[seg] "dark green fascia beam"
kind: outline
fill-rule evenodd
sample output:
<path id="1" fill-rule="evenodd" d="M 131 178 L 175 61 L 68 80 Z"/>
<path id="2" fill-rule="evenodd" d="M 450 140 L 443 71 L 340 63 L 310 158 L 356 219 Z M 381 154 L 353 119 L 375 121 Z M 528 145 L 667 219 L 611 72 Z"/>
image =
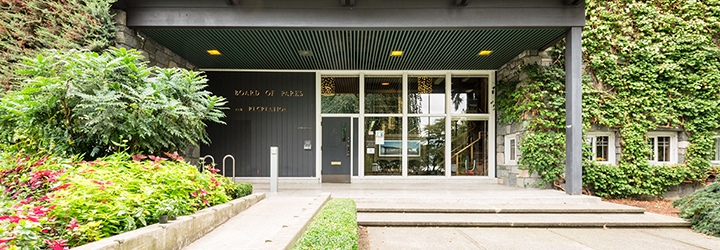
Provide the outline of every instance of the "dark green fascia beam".
<path id="1" fill-rule="evenodd" d="M 535 0 L 530 3 L 525 0 L 511 1 L 473 1 L 469 6 L 455 6 L 450 3 L 450 7 L 432 5 L 439 0 L 418 0 L 412 5 L 387 4 L 383 6 L 379 1 L 373 6 L 362 6 L 363 1 L 358 1 L 357 7 L 343 7 L 333 1 L 335 5 L 321 1 L 307 0 L 307 7 L 294 6 L 285 8 L 269 4 L 263 7 L 255 4 L 242 2 L 237 6 L 229 6 L 220 0 L 224 7 L 199 5 L 185 5 L 173 6 L 166 4 L 137 4 L 125 3 L 123 7 L 128 15 L 127 25 L 132 28 L 214 28 L 243 29 L 247 28 L 260 29 L 530 29 L 534 28 L 547 29 L 581 27 L 585 26 L 585 15 L 584 2 L 577 5 L 569 5 L 557 0 Z M 422 6 L 416 8 L 410 6 Z"/>

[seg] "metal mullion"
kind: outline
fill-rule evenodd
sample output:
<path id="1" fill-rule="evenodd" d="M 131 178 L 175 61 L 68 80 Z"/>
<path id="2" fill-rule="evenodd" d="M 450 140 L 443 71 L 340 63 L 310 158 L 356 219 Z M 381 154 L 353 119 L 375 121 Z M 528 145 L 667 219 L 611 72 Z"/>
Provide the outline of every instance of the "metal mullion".
<path id="1" fill-rule="evenodd" d="M 365 133 L 364 128 L 365 130 L 365 124 L 364 120 L 365 116 L 365 92 L 364 79 L 365 81 L 364 73 L 361 72 L 359 76 L 359 114 L 358 123 L 359 127 L 358 130 L 360 134 L 358 136 L 358 148 L 359 152 L 358 163 L 358 177 L 364 177 L 364 170 L 365 148 L 364 143 Z"/>
<path id="2" fill-rule="evenodd" d="M 402 140 L 401 145 L 402 152 L 401 156 L 402 174 L 403 177 L 407 177 L 408 165 L 408 156 L 407 152 L 408 136 L 408 115 L 407 117 L 408 109 L 408 84 L 407 73 L 403 73 L 402 86 L 403 109 L 402 116 Z"/>
<path id="3" fill-rule="evenodd" d="M 452 151 L 451 124 L 452 115 L 451 104 L 451 85 L 449 81 L 446 81 L 445 90 L 446 93 L 445 98 L 446 105 L 445 110 L 446 111 L 445 116 L 445 157 L 444 161 L 445 165 L 445 176 L 450 178 L 451 174 L 451 149 Z M 451 79 L 452 75 L 449 71 L 446 75 L 446 79 Z"/>

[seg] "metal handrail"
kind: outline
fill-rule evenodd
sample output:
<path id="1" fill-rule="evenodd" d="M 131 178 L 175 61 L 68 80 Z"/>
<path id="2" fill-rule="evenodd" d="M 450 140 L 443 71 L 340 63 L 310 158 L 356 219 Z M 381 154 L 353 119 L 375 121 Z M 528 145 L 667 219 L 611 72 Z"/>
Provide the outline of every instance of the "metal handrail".
<path id="1" fill-rule="evenodd" d="M 205 159 L 209 157 L 212 161 L 212 165 L 215 165 L 215 161 L 213 156 L 212 158 L 212 155 L 207 155 L 199 158 L 200 162 L 201 172 L 205 171 L 203 169 L 205 161 Z"/>
<path id="2" fill-rule="evenodd" d="M 224 176 L 226 172 L 225 171 L 225 163 L 227 158 L 230 157 L 232 160 L 232 178 L 233 184 L 235 181 L 235 160 L 233 156 L 229 154 L 225 156 L 224 155 L 223 162 L 223 176 Z"/>

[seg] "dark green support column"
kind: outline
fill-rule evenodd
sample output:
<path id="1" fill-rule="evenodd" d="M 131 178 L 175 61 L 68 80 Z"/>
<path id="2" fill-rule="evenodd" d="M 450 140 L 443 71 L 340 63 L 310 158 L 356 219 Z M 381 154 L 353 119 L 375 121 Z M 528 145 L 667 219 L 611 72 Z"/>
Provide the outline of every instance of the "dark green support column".
<path id="1" fill-rule="evenodd" d="M 582 113 L 582 52 L 581 47 L 582 27 L 573 27 L 568 30 L 566 38 L 566 139 L 566 185 L 565 189 L 567 194 L 574 195 L 578 195 L 582 194 Z"/>

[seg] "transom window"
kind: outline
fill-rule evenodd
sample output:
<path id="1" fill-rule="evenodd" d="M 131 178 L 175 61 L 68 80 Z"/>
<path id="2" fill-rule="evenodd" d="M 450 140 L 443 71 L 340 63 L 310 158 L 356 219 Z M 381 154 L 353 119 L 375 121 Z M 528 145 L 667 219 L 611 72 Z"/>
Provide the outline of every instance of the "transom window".
<path id="1" fill-rule="evenodd" d="M 677 133 L 673 132 L 649 132 L 648 135 L 648 147 L 652 150 L 652 154 L 648 158 L 651 163 L 676 163 L 677 137 Z"/>
<path id="2" fill-rule="evenodd" d="M 589 132 L 586 136 L 586 141 L 591 147 L 592 151 L 591 160 L 604 163 L 608 163 L 615 164 L 615 155 L 614 134 L 611 132 Z"/>

